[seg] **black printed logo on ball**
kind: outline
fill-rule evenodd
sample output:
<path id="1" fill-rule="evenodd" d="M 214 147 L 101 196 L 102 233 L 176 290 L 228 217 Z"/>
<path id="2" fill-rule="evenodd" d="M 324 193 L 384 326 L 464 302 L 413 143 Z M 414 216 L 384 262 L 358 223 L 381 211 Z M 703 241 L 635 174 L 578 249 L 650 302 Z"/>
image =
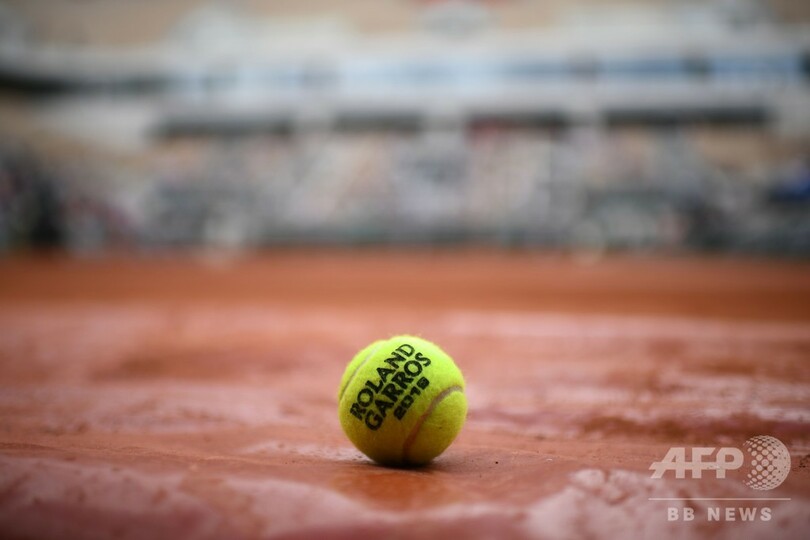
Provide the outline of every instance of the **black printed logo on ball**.
<path id="1" fill-rule="evenodd" d="M 364 422 L 368 429 L 375 431 L 381 427 L 389 410 L 393 409 L 394 416 L 401 421 L 415 400 L 430 383 L 429 379 L 422 375 L 424 368 L 430 366 L 431 360 L 409 344 L 402 344 L 389 354 L 383 365 L 376 368 L 378 378 L 374 380 L 366 380 L 364 386 L 359 390 L 355 400 L 350 409 L 350 413 L 360 421 Z"/>

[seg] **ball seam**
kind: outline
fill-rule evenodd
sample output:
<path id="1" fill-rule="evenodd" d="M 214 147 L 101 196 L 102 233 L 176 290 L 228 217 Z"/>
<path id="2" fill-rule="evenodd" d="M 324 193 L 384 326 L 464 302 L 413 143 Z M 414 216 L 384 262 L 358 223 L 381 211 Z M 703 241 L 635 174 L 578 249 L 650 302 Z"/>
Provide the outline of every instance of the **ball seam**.
<path id="1" fill-rule="evenodd" d="M 347 389 L 360 369 L 376 352 L 386 341 L 380 343 L 375 347 L 369 351 L 369 352 L 365 357 L 356 367 L 350 376 L 347 380 L 345 385 L 341 388 L 339 397 L 338 398 L 338 403 L 342 402 L 342 399 Z"/>
<path id="2" fill-rule="evenodd" d="M 440 403 L 449 396 L 456 392 L 463 392 L 463 388 L 458 385 L 454 385 L 445 389 L 434 398 L 425 412 L 419 418 L 406 439 L 403 444 L 402 453 L 402 463 L 409 463 L 408 455 L 410 448 L 415 441 L 424 423 Z"/>

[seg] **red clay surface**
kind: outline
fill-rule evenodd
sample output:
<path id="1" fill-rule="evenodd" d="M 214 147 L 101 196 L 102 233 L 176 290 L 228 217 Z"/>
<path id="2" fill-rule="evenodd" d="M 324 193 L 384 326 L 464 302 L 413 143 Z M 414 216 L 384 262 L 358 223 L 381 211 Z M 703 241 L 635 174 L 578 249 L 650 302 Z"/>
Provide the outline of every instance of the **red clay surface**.
<path id="1" fill-rule="evenodd" d="M 810 263 L 727 260 L 610 258 L 594 263 L 558 256 L 489 252 L 285 251 L 239 260 L 191 258 L 11 259 L 0 262 L 0 525 L 3 538 L 448 538 L 808 538 L 810 531 Z M 466 377 L 470 411 L 463 432 L 449 450 L 425 469 L 401 470 L 375 466 L 355 450 L 341 432 L 336 414 L 336 392 L 342 370 L 354 353 L 375 338 L 413 332 L 438 343 L 453 356 Z M 651 478 L 650 464 L 663 458 L 671 446 L 737 447 L 754 435 L 774 435 L 790 448 L 792 469 L 784 483 L 772 491 L 756 491 L 743 484 L 747 465 L 720 480 L 709 470 L 699 479 Z M 695 511 L 693 521 L 669 521 L 670 509 Z M 790 500 L 696 500 L 758 498 Z M 719 507 L 720 520 L 708 520 Z"/>

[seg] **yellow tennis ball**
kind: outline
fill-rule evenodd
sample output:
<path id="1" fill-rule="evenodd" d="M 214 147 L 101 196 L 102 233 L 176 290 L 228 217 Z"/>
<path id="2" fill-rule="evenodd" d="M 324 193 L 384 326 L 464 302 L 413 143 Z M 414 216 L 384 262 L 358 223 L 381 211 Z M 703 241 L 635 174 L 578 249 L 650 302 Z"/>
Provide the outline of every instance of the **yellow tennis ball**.
<path id="1" fill-rule="evenodd" d="M 349 362 L 342 379 L 338 395 L 340 422 L 345 433 L 357 448 L 376 462 L 386 465 L 423 465 L 439 455 L 450 445 L 459 432 L 466 418 L 467 404 L 464 392 L 465 384 L 462 374 L 451 358 L 435 344 L 417 337 L 404 335 L 374 342 L 363 349 Z"/>

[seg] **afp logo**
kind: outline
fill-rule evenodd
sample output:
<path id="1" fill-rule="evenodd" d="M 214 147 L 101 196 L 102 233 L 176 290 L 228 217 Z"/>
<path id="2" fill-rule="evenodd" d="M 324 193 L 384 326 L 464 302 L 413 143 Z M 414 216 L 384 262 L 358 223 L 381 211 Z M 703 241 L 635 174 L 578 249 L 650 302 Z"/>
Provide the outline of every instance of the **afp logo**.
<path id="1" fill-rule="evenodd" d="M 743 483 L 756 490 L 771 490 L 782 484 L 789 474 L 791 464 L 789 451 L 781 441 L 773 437 L 761 435 L 748 439 L 743 446 L 745 453 L 738 448 L 730 447 L 691 447 L 691 460 L 687 456 L 687 449 L 683 447 L 671 447 L 662 461 L 655 462 L 649 467 L 653 472 L 651 478 L 661 479 L 668 470 L 674 472 L 675 478 L 685 479 L 688 471 L 693 478 L 702 478 L 703 471 L 714 471 L 716 479 L 726 478 L 726 471 L 737 470 L 744 467 L 747 473 Z"/>

